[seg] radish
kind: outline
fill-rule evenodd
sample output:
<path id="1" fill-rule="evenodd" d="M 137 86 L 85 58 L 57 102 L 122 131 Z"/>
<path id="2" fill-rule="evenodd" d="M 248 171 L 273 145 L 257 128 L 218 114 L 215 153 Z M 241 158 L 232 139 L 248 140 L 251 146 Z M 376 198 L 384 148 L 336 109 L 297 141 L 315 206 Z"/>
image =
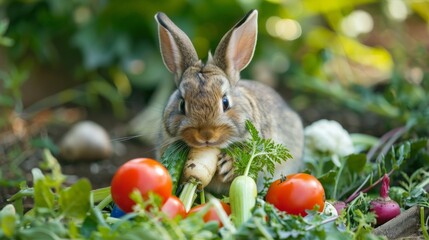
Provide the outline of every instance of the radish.
<path id="1" fill-rule="evenodd" d="M 380 191 L 380 197 L 370 202 L 370 210 L 376 214 L 377 226 L 381 225 L 395 217 L 400 214 L 400 208 L 398 203 L 393 200 L 388 196 L 389 186 L 390 181 L 389 176 L 385 174 L 382 181 L 382 185 Z"/>
<path id="2" fill-rule="evenodd" d="M 217 167 L 218 157 L 220 153 L 220 149 L 211 147 L 205 147 L 201 148 L 192 148 L 188 154 L 188 158 L 185 164 L 183 172 L 183 178 L 184 182 L 188 182 L 192 179 L 199 181 L 199 188 L 202 189 L 206 187 L 210 182 L 215 174 Z"/>
<path id="3" fill-rule="evenodd" d="M 182 177 L 182 181 L 184 185 L 183 189 L 179 197 L 183 203 L 187 213 L 191 208 L 195 198 L 195 194 L 197 189 L 202 190 L 208 185 L 215 174 L 217 168 L 217 164 L 219 157 L 220 149 L 211 147 L 205 147 L 201 148 L 191 148 L 186 161 L 184 168 Z"/>
<path id="4" fill-rule="evenodd" d="M 347 204 L 345 202 L 341 201 L 337 201 L 333 203 L 333 206 L 336 210 L 338 214 L 341 214 L 344 209 L 347 208 Z"/>

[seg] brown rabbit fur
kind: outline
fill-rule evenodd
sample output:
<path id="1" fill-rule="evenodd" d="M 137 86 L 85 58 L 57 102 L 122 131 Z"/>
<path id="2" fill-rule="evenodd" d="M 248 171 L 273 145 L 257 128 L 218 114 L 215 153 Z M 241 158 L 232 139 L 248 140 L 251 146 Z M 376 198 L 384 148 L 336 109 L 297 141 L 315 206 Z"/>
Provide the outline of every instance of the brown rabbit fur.
<path id="1" fill-rule="evenodd" d="M 250 61 L 253 55 L 257 36 L 257 10 L 252 10 L 227 33 L 220 42 L 213 56 L 209 55 L 209 59 L 205 64 L 200 60 L 189 38 L 163 13 L 158 13 L 155 17 L 159 26 L 159 34 L 161 51 L 164 62 L 169 71 L 174 74 L 177 90 L 171 95 L 163 114 L 163 121 L 158 156 L 161 156 L 168 145 L 178 140 L 182 140 L 191 147 L 195 148 L 208 146 L 224 148 L 232 143 L 246 140 L 249 136 L 245 128 L 245 121 L 250 120 L 264 138 L 272 138 L 275 142 L 284 144 L 290 151 L 293 158 L 277 166 L 274 177 L 278 178 L 282 175 L 296 172 L 300 170 L 303 147 L 303 128 L 299 116 L 289 108 L 282 98 L 271 88 L 255 81 L 240 81 L 240 71 L 244 69 Z M 227 193 L 231 182 L 235 176 L 231 158 L 222 154 L 219 158 L 217 173 L 207 188 L 210 191 L 223 194 Z M 261 187 L 263 173 L 261 173 L 258 182 Z"/>

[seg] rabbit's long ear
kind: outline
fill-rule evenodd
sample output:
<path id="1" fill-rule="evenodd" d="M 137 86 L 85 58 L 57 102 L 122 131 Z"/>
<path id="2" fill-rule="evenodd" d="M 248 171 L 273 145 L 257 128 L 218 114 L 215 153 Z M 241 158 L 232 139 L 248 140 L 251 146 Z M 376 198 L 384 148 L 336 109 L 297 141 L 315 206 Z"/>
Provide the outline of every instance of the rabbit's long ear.
<path id="1" fill-rule="evenodd" d="M 170 72 L 174 73 L 176 85 L 179 85 L 181 77 L 184 71 L 190 66 L 194 64 L 198 60 L 198 56 L 195 49 L 187 35 L 180 29 L 163 13 L 159 11 L 155 16 L 156 21 L 158 22 L 158 26 L 160 45 L 161 52 L 164 63 Z"/>
<path id="2" fill-rule="evenodd" d="M 234 84 L 240 79 L 239 74 L 250 62 L 253 56 L 257 38 L 257 18 L 258 14 L 257 10 L 252 10 L 230 30 L 224 36 L 216 49 L 213 59 L 214 63 L 219 67 L 224 70 L 232 84 Z"/>

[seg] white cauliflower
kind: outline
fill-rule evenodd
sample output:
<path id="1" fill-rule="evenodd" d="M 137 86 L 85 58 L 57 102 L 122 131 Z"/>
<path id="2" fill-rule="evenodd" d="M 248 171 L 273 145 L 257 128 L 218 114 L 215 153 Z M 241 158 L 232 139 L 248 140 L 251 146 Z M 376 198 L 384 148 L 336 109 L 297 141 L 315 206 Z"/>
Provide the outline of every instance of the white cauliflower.
<path id="1" fill-rule="evenodd" d="M 305 154 L 308 157 L 327 156 L 325 155 L 331 156 L 333 161 L 335 165 L 340 166 L 339 157 L 345 156 L 353 153 L 354 151 L 352 140 L 348 132 L 336 121 L 323 119 L 315 122 L 305 128 L 304 132 L 305 136 Z"/>

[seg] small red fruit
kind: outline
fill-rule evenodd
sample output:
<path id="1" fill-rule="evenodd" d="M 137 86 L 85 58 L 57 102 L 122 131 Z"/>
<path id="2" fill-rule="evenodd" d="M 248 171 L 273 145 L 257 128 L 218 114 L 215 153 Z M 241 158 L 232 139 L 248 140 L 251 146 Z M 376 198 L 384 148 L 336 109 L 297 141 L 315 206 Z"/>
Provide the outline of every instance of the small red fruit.
<path id="1" fill-rule="evenodd" d="M 139 158 L 128 161 L 118 169 L 113 178 L 111 185 L 111 192 L 113 200 L 118 206 L 121 209 L 126 212 L 131 212 L 132 208 L 135 203 L 130 197 L 130 195 L 135 189 L 139 190 L 144 200 L 148 199 L 150 192 L 157 194 L 161 199 L 163 205 L 171 195 L 172 191 L 172 181 L 167 169 L 160 163 L 155 160 L 147 158 Z"/>
<path id="2" fill-rule="evenodd" d="M 217 221 L 220 229 L 223 225 L 223 224 L 218 215 L 215 209 L 215 207 L 211 206 L 213 207 L 210 207 L 206 214 L 203 217 L 204 222 L 215 221 Z M 207 204 L 201 204 L 190 209 L 189 213 L 188 211 L 188 216 L 192 214 L 196 213 L 202 210 L 206 205 Z M 231 213 L 231 210 L 229 205 L 225 203 L 221 202 L 221 204 L 224 210 L 227 213 L 228 217 Z"/>
<path id="3" fill-rule="evenodd" d="M 181 201 L 180 199 L 173 195 L 172 196 L 171 195 L 163 206 L 162 205 L 161 211 L 163 212 L 171 219 L 179 215 L 183 218 L 187 217 L 186 216 L 186 211 L 185 207 Z"/>
<path id="4" fill-rule="evenodd" d="M 318 211 L 322 212 L 324 208 L 325 194 L 323 186 L 314 176 L 303 173 L 288 175 L 285 180 L 278 179 L 271 184 L 266 195 L 266 201 L 272 204 L 277 208 L 290 214 L 305 216 L 307 215 L 306 210 L 312 210 L 317 204 L 319 207 Z"/>

